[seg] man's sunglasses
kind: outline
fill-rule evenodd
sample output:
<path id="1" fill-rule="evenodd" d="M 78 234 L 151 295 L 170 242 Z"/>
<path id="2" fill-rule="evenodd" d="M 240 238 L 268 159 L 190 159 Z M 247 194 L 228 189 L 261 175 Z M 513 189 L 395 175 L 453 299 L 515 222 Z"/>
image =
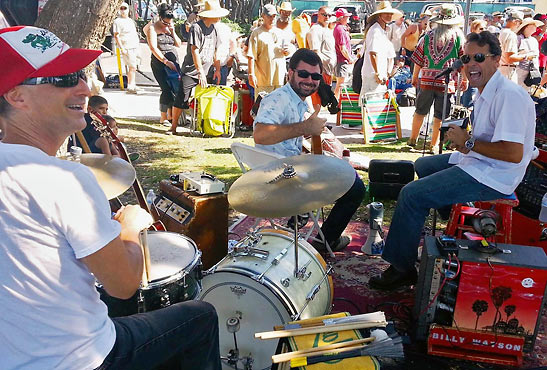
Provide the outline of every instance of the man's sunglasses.
<path id="1" fill-rule="evenodd" d="M 42 77 L 30 78 L 23 81 L 20 85 L 32 85 L 51 84 L 57 87 L 66 88 L 73 87 L 77 86 L 80 80 L 81 79 L 87 82 L 87 78 L 83 70 L 60 76 L 48 77 Z"/>
<path id="2" fill-rule="evenodd" d="M 494 56 L 494 54 L 490 54 L 476 53 L 478 54 L 474 54 L 473 56 L 465 54 L 460 57 L 461 62 L 464 64 L 466 64 L 470 62 L 472 57 L 476 62 L 481 63 L 485 61 L 486 57 Z"/>
<path id="3" fill-rule="evenodd" d="M 120 7 L 120 10 L 126 10 L 129 8 L 125 7 Z"/>
<path id="4" fill-rule="evenodd" d="M 329 17 L 329 14 L 327 13 L 320 13 L 318 14 L 324 17 Z"/>
<path id="5" fill-rule="evenodd" d="M 322 79 L 322 74 L 318 73 L 311 73 L 305 70 L 295 70 L 300 78 L 307 78 L 311 76 L 312 80 L 318 81 Z"/>

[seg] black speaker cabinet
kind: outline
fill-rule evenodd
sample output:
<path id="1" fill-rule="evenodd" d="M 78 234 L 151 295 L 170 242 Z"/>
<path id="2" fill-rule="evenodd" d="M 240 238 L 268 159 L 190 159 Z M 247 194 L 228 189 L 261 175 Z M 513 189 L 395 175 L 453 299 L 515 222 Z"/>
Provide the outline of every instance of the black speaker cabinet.
<path id="1" fill-rule="evenodd" d="M 414 164 L 412 161 L 402 160 L 392 160 L 374 159 L 370 161 L 369 168 L 369 190 L 370 196 L 379 199 L 391 199 L 396 200 L 402 187 L 408 183 L 414 180 Z"/>

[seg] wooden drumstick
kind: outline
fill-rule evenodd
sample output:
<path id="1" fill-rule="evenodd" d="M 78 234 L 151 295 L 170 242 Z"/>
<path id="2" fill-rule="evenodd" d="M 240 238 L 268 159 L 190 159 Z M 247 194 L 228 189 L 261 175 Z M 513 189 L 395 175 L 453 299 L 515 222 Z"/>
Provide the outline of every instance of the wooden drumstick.
<path id="1" fill-rule="evenodd" d="M 358 348 L 357 345 L 361 345 L 372 342 L 376 338 L 371 337 L 362 339 L 343 342 L 322 346 L 313 348 L 290 352 L 280 354 L 272 356 L 272 362 L 277 363 L 289 361 L 294 358 L 303 357 L 310 355 L 315 355 L 324 351 L 330 350 L 334 352 L 339 349 L 348 347 L 353 349 Z"/>
<path id="2" fill-rule="evenodd" d="M 143 257 L 144 263 L 142 281 L 142 286 L 147 288 L 148 284 L 150 275 L 150 255 L 147 240 L 147 229 L 143 229 L 140 233 L 139 236 L 141 244 L 143 251 Z"/>

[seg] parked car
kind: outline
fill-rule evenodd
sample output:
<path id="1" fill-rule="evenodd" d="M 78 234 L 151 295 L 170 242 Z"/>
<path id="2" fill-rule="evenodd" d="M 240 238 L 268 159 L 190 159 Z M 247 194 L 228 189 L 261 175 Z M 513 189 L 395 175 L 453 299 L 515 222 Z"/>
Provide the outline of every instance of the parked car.
<path id="1" fill-rule="evenodd" d="M 357 33 L 361 33 L 365 26 L 366 21 L 368 14 L 361 5 L 355 4 L 349 4 L 345 5 L 341 5 L 334 7 L 334 11 L 340 8 L 345 8 L 348 12 L 352 14 L 349 19 L 348 24 L 351 32 Z"/>

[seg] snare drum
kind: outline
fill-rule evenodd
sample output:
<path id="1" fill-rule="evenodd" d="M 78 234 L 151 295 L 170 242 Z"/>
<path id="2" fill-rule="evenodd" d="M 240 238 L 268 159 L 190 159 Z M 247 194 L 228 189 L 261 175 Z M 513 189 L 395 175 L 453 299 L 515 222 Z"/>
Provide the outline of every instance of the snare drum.
<path id="1" fill-rule="evenodd" d="M 168 306 L 175 303 L 194 299 L 199 295 L 201 288 L 201 254 L 193 241 L 184 235 L 168 232 L 148 231 L 147 239 L 150 255 L 150 273 L 148 286 L 139 288 L 133 297 L 123 300 L 109 296 L 101 285 L 97 283 L 97 289 L 108 308 L 108 312 L 110 317 L 126 316 L 141 312 L 151 311 Z"/>
<path id="2" fill-rule="evenodd" d="M 219 321 L 220 355 L 229 357 L 229 351 L 235 349 L 233 332 L 235 331 L 240 358 L 244 359 L 238 363 L 238 368 L 242 368 L 245 361 L 252 360 L 252 369 L 269 369 L 272 363 L 271 356 L 275 353 L 277 341 L 269 340 L 265 341 L 253 338 L 256 332 L 271 331 L 274 326 L 283 324 L 293 320 L 320 316 L 330 312 L 333 295 L 332 278 L 328 275 L 325 261 L 309 243 L 299 239 L 299 277 L 295 277 L 294 240 L 291 234 L 280 230 L 265 229 L 246 238 L 235 250 L 207 272 L 203 279 L 203 289 L 199 299 L 211 303 L 216 309 Z M 223 362 L 223 368 L 231 369 L 235 368 Z"/>

